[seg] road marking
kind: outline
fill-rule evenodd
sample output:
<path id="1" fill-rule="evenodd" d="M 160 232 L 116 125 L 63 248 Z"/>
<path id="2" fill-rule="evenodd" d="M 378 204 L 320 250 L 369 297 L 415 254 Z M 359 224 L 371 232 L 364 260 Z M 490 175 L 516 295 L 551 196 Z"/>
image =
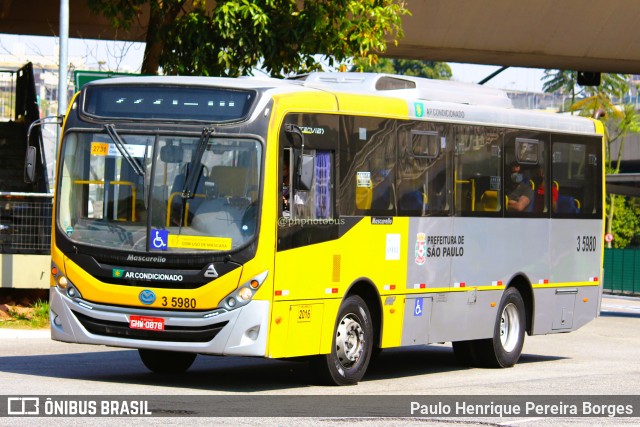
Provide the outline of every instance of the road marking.
<path id="1" fill-rule="evenodd" d="M 611 310 L 625 310 L 640 311 L 640 306 L 619 305 L 615 305 L 605 304 L 603 306 L 602 304 L 602 309 Z"/>

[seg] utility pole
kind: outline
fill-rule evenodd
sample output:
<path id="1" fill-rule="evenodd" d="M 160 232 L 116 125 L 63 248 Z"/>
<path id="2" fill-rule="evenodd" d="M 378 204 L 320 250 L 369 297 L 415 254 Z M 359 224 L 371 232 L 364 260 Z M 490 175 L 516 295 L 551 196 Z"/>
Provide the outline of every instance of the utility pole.
<path id="1" fill-rule="evenodd" d="M 69 0 L 60 0 L 59 47 L 59 71 L 58 94 L 58 106 L 57 113 L 59 117 L 66 113 L 67 106 L 68 76 L 68 44 L 69 22 Z M 57 159 L 58 148 L 60 137 L 60 127 L 57 128 L 56 147 L 55 151 Z"/>

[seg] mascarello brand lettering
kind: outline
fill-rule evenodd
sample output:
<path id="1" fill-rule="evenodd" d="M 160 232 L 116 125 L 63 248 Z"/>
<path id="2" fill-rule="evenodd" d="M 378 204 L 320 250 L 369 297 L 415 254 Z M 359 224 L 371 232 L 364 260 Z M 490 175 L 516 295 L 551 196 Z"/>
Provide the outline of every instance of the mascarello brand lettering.
<path id="1" fill-rule="evenodd" d="M 374 225 L 392 225 L 393 223 L 393 218 L 391 217 L 372 217 L 371 220 L 371 224 Z"/>
<path id="2" fill-rule="evenodd" d="M 127 279 L 153 280 L 160 281 L 176 281 L 180 282 L 183 281 L 183 276 L 179 274 L 154 273 L 146 272 L 141 272 L 127 271 L 124 276 Z"/>
<path id="3" fill-rule="evenodd" d="M 127 261 L 143 262 L 157 262 L 162 263 L 166 262 L 166 258 L 165 258 L 161 256 L 141 256 L 130 254 L 129 254 L 127 258 Z"/>

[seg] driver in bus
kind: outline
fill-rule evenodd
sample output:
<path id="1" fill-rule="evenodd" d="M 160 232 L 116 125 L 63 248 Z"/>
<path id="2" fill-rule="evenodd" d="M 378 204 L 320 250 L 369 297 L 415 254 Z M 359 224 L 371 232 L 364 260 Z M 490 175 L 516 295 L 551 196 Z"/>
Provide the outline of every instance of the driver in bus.
<path id="1" fill-rule="evenodd" d="M 524 178 L 521 172 L 521 167 L 519 163 L 513 162 L 511 165 L 511 173 L 505 189 L 508 196 L 508 210 L 519 212 L 527 211 L 533 199 L 533 191 L 530 185 L 524 182 Z"/>

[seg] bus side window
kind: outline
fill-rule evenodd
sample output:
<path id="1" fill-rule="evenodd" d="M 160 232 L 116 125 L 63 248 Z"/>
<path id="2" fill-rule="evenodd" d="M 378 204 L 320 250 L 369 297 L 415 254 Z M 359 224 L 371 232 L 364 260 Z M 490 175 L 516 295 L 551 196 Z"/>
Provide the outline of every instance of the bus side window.
<path id="1" fill-rule="evenodd" d="M 404 216 L 447 215 L 449 209 L 447 181 L 447 139 L 446 135 L 448 126 L 438 125 L 422 122 L 418 122 L 400 126 L 398 142 L 398 164 L 397 194 L 398 214 Z"/>
<path id="2" fill-rule="evenodd" d="M 601 205 L 595 201 L 601 198 L 601 173 L 599 169 L 601 158 L 599 147 L 600 141 L 596 139 L 589 141 L 585 138 L 578 138 L 574 137 L 572 141 L 553 142 L 552 149 L 552 181 L 557 189 L 557 207 L 555 213 L 560 216 L 592 217 L 600 215 Z"/>
<path id="3" fill-rule="evenodd" d="M 317 150 L 305 150 L 305 153 L 311 154 L 314 162 L 314 171 L 311 188 L 307 190 L 294 189 L 294 176 L 296 172 L 295 161 L 295 152 L 285 148 L 283 157 L 282 172 L 282 188 L 281 192 L 282 204 L 282 217 L 314 219 L 326 219 L 333 218 L 333 155 L 331 151 Z"/>
<path id="4" fill-rule="evenodd" d="M 504 203 L 502 195 L 503 186 L 502 173 L 502 132 L 496 129 L 476 126 L 460 126 L 456 128 L 454 151 L 455 149 L 454 182 L 455 208 L 455 216 L 496 216 L 501 213 Z"/>

